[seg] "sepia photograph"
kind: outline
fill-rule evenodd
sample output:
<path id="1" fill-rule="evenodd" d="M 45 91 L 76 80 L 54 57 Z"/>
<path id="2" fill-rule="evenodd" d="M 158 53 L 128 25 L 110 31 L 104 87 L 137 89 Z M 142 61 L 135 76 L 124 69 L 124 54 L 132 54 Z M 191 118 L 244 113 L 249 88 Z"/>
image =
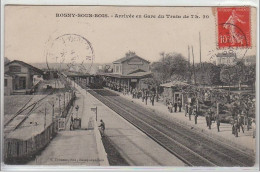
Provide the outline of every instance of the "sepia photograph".
<path id="1" fill-rule="evenodd" d="M 257 94 L 259 90 L 257 70 L 259 66 L 257 59 L 257 8 L 252 6 L 181 6 L 146 6 L 84 5 L 80 6 L 58 5 L 4 5 L 4 41 L 2 63 L 2 104 L 1 108 L 2 128 L 2 168 L 18 166 L 68 166 L 107 167 L 113 166 L 122 167 L 176 167 L 182 168 L 209 167 L 215 169 L 223 167 L 235 167 L 258 170 L 258 118 L 257 114 L 259 103 Z"/>

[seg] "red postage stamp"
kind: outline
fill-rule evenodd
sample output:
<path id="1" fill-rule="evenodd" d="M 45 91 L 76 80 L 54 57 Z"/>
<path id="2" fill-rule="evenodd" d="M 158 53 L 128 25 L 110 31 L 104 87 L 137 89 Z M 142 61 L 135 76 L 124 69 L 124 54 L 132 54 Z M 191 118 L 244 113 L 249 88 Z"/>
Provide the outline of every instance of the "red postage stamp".
<path id="1" fill-rule="evenodd" d="M 250 11 L 250 7 L 237 7 L 233 8 L 231 7 L 229 8 L 217 8 L 217 19 L 218 35 L 217 33 L 218 41 L 218 48 L 231 48 L 229 47 L 238 48 L 246 48 L 251 47 L 251 38 Z"/>

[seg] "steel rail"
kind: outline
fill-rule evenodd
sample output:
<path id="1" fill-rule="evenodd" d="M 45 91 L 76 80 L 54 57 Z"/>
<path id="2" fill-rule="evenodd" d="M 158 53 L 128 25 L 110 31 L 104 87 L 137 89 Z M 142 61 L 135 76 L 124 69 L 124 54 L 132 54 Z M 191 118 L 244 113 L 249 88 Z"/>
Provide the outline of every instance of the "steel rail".
<path id="1" fill-rule="evenodd" d="M 90 95 L 91 94 L 101 101 L 106 105 L 119 114 L 125 119 L 143 132 L 155 141 L 177 157 L 185 163 L 189 165 L 190 166 L 218 166 L 206 159 L 201 156 L 185 146 L 177 141 L 174 140 L 170 137 L 144 121 L 124 109 L 117 104 L 113 103 L 114 108 L 110 106 L 112 102 L 108 99 L 98 94 L 94 91 L 93 90 L 89 90 Z M 156 136 L 156 133 L 159 134 L 159 136 Z M 103 100 L 100 98 L 101 96 Z"/>
<path id="2" fill-rule="evenodd" d="M 134 117 L 140 119 L 140 116 L 141 115 L 145 117 L 148 117 L 154 121 L 158 129 L 158 123 L 161 127 L 159 128 L 166 128 L 162 130 L 170 132 L 175 132 L 175 134 L 179 135 L 179 139 L 182 136 L 186 141 L 189 139 L 194 140 L 197 144 L 203 144 L 201 145 L 201 146 L 208 149 L 208 151 L 211 151 L 211 154 L 215 154 L 224 158 L 223 161 L 219 159 L 217 164 L 212 158 L 206 158 L 211 160 L 215 164 L 223 166 L 223 165 L 227 166 L 253 166 L 252 164 L 254 163 L 253 158 L 248 155 L 243 154 L 233 148 L 232 147 L 233 150 L 226 148 L 229 145 L 222 145 L 222 141 L 221 143 L 217 142 L 215 145 L 213 142 L 217 140 L 211 141 L 204 135 L 195 136 L 200 138 L 199 139 L 195 139 L 193 135 L 198 135 L 198 132 L 196 133 L 186 128 L 182 128 L 185 126 L 180 126 L 182 127 L 181 129 L 187 134 L 182 134 L 172 127 L 173 124 L 172 124 L 168 122 L 168 124 L 164 124 L 159 120 L 163 120 L 167 123 L 166 119 L 164 119 L 160 117 L 154 117 L 148 116 L 142 112 L 137 109 L 141 105 L 135 105 L 131 102 L 127 100 L 120 98 L 120 100 L 115 99 L 120 97 L 108 97 L 107 99 L 106 97 L 108 103 L 106 104 L 108 107 L 112 107 L 108 105 L 107 104 L 111 104 L 111 102 L 118 107 L 123 104 L 125 106 L 121 106 L 121 109 L 124 109 L 126 113 L 127 112 L 132 114 L 138 114 L 139 116 L 139 117 Z M 97 92 L 93 91 L 96 94 L 91 94 L 96 97 L 101 101 L 99 97 L 104 98 L 107 96 L 101 96 L 102 92 L 107 90 L 97 90 Z M 208 143 L 212 145 L 210 146 L 215 148 L 211 148 L 205 144 L 200 143 L 202 142 L 199 140 L 205 140 L 207 144 Z M 155 113 L 147 110 L 146 111 L 150 113 L 155 114 Z M 218 146 L 222 150 L 220 151 L 217 150 Z M 225 163 L 225 160 L 228 161 L 230 160 L 230 163 Z M 228 152 L 231 152 L 231 156 L 226 154 L 228 154 Z M 209 153 L 207 157 L 211 156 Z M 148 119 L 145 119 L 146 123 Z M 130 102 L 128 103 L 126 105 L 126 102 Z M 112 101 L 110 100 L 114 100 L 114 102 Z M 145 110 L 143 107 L 141 108 Z M 117 112 L 119 111 L 113 110 Z M 151 121 L 150 124 L 152 124 Z M 130 109 L 125 109 L 128 108 Z"/>
<path id="3" fill-rule="evenodd" d="M 11 130 L 9 132 L 16 130 L 29 116 L 32 112 L 38 103 L 39 103 L 50 95 L 53 94 L 54 91 L 51 91 L 51 92 L 42 98 L 34 102 L 25 108 L 21 111 L 17 115 L 13 117 L 11 121 L 7 121 L 9 122 L 5 124 L 4 127 L 5 127 L 13 121 L 15 117 L 16 117 L 26 110 L 30 108 L 31 108 L 28 112 L 24 118 L 22 118 L 22 120 Z"/>
<path id="4" fill-rule="evenodd" d="M 228 150 L 224 147 L 221 145 L 211 141 L 200 136 L 200 134 L 192 132 L 192 131 L 182 126 L 180 127 L 181 126 L 176 127 L 176 124 L 171 123 L 160 117 L 155 117 L 154 113 L 147 111 L 143 112 L 138 109 L 139 105 L 133 105 L 133 103 L 123 99 L 117 100 L 118 97 L 108 97 L 116 102 L 114 103 L 124 105 L 124 107 L 132 108 L 128 111 L 135 111 L 131 113 L 138 113 L 140 118 L 140 115 L 144 116 L 145 120 L 149 120 L 150 119 L 155 122 L 155 125 L 160 125 L 160 128 L 166 132 L 173 132 L 178 135 L 176 138 L 184 138 L 195 146 L 198 144 L 202 147 L 210 152 L 214 151 L 213 152 L 213 155 L 217 155 L 221 158 L 219 164 L 224 164 L 220 166 L 252 166 L 252 159 L 249 158 L 251 157 L 245 157 L 240 160 L 240 159 L 243 154 L 241 153 L 238 154 L 236 151 L 232 150 Z M 211 160 L 212 154 L 210 154 L 206 152 L 205 155 L 210 158 L 207 159 Z M 222 159 L 229 160 L 230 160 L 230 165 L 228 165 L 228 162 L 224 162 Z M 149 116 L 144 113 L 150 113 Z M 216 160 L 212 160 L 212 162 L 216 162 Z M 200 152 L 201 149 L 196 152 Z M 144 109 L 143 107 L 140 108 Z M 226 155 L 229 154 L 231 155 Z"/>
<path id="5" fill-rule="evenodd" d="M 11 118 L 4 124 L 4 128 L 5 127 L 16 117 L 25 110 L 27 109 L 23 109 L 26 107 L 24 106 L 27 106 L 30 101 L 31 101 L 33 97 L 31 98 L 17 111 L 12 118 Z"/>
<path id="6" fill-rule="evenodd" d="M 222 146 L 224 146 L 228 148 L 231 148 L 236 151 L 240 153 L 244 153 L 242 154 L 245 155 L 245 156 L 254 160 L 255 158 L 251 156 L 255 154 L 253 153 L 249 153 L 244 151 L 239 148 L 237 148 L 231 145 L 226 143 L 219 140 L 214 139 L 213 137 L 204 133 L 197 132 L 191 131 L 186 127 L 188 126 L 185 126 L 179 122 L 177 121 L 174 122 L 174 123 L 185 129 L 191 133 L 195 134 L 195 135 L 199 134 L 200 137 L 209 141 L 214 141 L 218 143 Z M 161 119 L 159 120 L 163 120 L 167 123 L 169 124 L 169 122 L 164 120 L 166 120 L 167 119 L 165 119 L 161 117 L 157 116 L 155 117 Z M 145 107 L 135 104 L 135 106 L 140 108 L 144 108 Z M 129 103 L 134 103 L 126 99 L 123 99 L 125 101 L 127 101 Z M 121 98 L 120 104 L 121 103 L 122 99 Z M 156 114 L 154 111 L 153 114 Z M 144 110 L 148 111 L 145 109 L 144 109 Z"/>

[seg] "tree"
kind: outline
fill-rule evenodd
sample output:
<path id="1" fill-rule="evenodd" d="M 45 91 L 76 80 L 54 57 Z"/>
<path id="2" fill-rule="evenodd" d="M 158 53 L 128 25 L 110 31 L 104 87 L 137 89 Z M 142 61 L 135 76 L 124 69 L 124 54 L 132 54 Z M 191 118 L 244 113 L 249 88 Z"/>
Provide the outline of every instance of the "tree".
<path id="1" fill-rule="evenodd" d="M 174 53 L 170 53 L 164 54 L 166 53 L 161 53 L 162 58 L 157 62 L 152 63 L 151 68 L 152 72 L 154 73 L 156 77 L 159 77 L 161 82 L 164 82 L 168 80 L 177 80 L 182 81 L 187 79 L 188 73 L 188 63 L 186 59 L 180 54 Z"/>
<path id="2" fill-rule="evenodd" d="M 256 65 L 254 64 L 251 65 L 247 66 L 245 72 L 245 84 L 250 85 L 251 85 L 252 89 L 253 92 L 255 88 L 256 76 Z"/>
<path id="3" fill-rule="evenodd" d="M 137 54 L 133 51 L 130 51 L 130 50 L 124 55 L 127 57 L 131 57 Z"/>
<path id="4" fill-rule="evenodd" d="M 238 78 L 239 78 L 237 73 L 236 72 L 236 68 L 235 70 L 234 66 L 223 66 L 223 67 L 220 72 L 220 80 L 224 83 L 228 84 L 229 88 L 229 92 L 230 90 L 230 86 L 235 84 L 238 80 Z"/>
<path id="5" fill-rule="evenodd" d="M 109 64 L 104 64 L 102 65 L 101 65 L 98 67 L 97 72 L 102 73 L 112 73 L 113 71 L 112 67 L 111 66 L 113 65 Z"/>
<path id="6" fill-rule="evenodd" d="M 235 72 L 237 75 L 238 79 L 237 83 L 238 81 L 239 90 L 241 90 L 241 84 L 244 82 L 246 82 L 246 74 L 245 76 L 246 67 L 243 61 L 238 61 L 234 67 L 235 68 Z"/>
<path id="7" fill-rule="evenodd" d="M 220 75 L 221 67 L 219 66 L 217 66 L 211 63 L 210 63 L 205 62 L 201 64 L 201 67 L 200 67 L 197 65 L 196 69 L 197 73 L 196 71 L 197 76 L 197 80 L 199 84 L 212 86 L 213 85 L 221 85 L 222 83 L 220 79 Z"/>

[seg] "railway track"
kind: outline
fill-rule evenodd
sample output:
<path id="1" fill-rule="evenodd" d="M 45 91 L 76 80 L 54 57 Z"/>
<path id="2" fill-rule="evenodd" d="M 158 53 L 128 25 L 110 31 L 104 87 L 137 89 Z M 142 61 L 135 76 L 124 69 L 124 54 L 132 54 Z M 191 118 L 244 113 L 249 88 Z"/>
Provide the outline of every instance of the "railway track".
<path id="1" fill-rule="evenodd" d="M 30 115 L 31 113 L 39 107 L 41 106 L 40 103 L 50 95 L 54 93 L 53 92 L 52 90 L 50 93 L 45 96 L 42 97 L 42 98 L 31 103 L 32 98 L 16 113 L 15 114 L 13 117 L 4 124 L 4 130 L 5 134 L 10 133 L 10 132 L 15 130 L 19 128 L 23 123 Z M 15 121 L 16 117 L 19 120 Z"/>
<path id="2" fill-rule="evenodd" d="M 156 113 L 146 109 L 141 106 L 136 104 L 121 97 L 116 95 L 109 91 L 104 89 L 98 90 L 88 90 L 90 94 L 91 94 L 128 121 L 146 134 L 170 152 L 175 155 L 180 159 L 187 164 L 191 166 L 220 166 L 224 167 L 237 166 L 245 167 L 249 166 L 253 166 L 255 161 L 254 157 L 247 154 L 231 146 L 229 146 L 211 138 L 208 138 L 207 136 L 191 130 L 176 122 L 170 122 L 156 114 Z"/>

